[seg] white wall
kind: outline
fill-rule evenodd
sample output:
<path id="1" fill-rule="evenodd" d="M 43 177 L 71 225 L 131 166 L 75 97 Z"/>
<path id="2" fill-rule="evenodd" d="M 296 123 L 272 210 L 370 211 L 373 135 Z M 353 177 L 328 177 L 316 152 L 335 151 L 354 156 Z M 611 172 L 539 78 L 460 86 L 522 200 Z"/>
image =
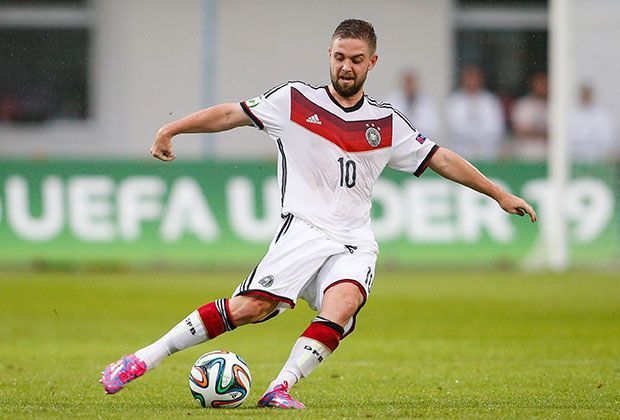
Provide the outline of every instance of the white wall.
<path id="1" fill-rule="evenodd" d="M 283 81 L 295 78 L 318 84 L 328 83 L 327 49 L 331 34 L 338 23 L 347 17 L 358 17 L 374 22 L 378 37 L 379 63 L 369 77 L 365 91 L 381 101 L 394 88 L 399 71 L 410 64 L 418 68 L 425 90 L 440 103 L 451 87 L 452 56 L 453 0 L 259 0 L 103 0 L 92 1 L 94 26 L 93 81 L 93 105 L 95 117 L 90 123 L 55 122 L 39 126 L 0 126 L 0 156 L 65 157 L 69 156 L 146 158 L 154 133 L 161 124 L 213 103 L 239 100 L 254 96 Z M 576 94 L 576 84 L 583 79 L 594 83 L 598 98 L 620 122 L 620 58 L 614 41 L 620 39 L 620 0 L 573 0 L 573 85 L 566 87 Z M 201 158 L 214 155 L 225 158 L 275 156 L 274 146 L 264 134 L 248 128 L 214 136 L 185 136 L 176 142 L 177 153 L 183 158 Z"/>

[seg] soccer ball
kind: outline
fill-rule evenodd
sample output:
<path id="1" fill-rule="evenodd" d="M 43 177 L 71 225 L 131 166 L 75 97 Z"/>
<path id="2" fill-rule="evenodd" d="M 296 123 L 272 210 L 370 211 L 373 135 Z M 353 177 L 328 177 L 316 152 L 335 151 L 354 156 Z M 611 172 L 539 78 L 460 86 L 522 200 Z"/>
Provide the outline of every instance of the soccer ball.
<path id="1" fill-rule="evenodd" d="M 225 408 L 234 408 L 239 406 L 245 401 L 249 394 L 252 380 L 249 368 L 243 359 L 234 353 L 221 350 L 217 350 L 205 354 L 198 358 L 190 370 L 189 379 L 189 386 L 193 397 L 199 402 L 202 407 Z"/>

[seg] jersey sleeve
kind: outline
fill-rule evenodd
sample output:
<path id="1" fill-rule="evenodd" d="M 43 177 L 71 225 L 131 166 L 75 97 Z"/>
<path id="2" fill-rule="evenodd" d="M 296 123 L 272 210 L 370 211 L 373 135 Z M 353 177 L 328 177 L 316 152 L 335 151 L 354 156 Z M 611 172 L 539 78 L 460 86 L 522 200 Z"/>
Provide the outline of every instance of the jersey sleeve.
<path id="1" fill-rule="evenodd" d="M 391 155 L 387 166 L 400 171 L 407 172 L 419 177 L 427 167 L 430 159 L 439 148 L 439 146 L 419 132 L 408 120 L 395 111 L 394 114 L 394 126 L 393 145 L 391 151 Z"/>
<path id="2" fill-rule="evenodd" d="M 290 107 L 290 84 L 286 83 L 275 87 L 257 97 L 240 102 L 240 104 L 243 110 L 253 122 L 255 127 L 266 132 L 273 138 L 279 138 L 285 125 L 289 121 Z"/>

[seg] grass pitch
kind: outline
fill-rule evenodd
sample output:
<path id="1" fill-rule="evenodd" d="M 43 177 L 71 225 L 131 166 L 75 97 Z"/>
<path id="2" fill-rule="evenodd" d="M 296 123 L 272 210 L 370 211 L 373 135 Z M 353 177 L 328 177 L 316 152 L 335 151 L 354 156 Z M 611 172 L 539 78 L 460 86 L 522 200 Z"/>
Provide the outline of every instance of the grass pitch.
<path id="1" fill-rule="evenodd" d="M 360 314 L 356 332 L 342 342 L 340 348 L 313 375 L 296 386 L 293 393 L 309 407 L 302 413 L 255 409 L 255 402 L 287 357 L 291 345 L 313 316 L 301 300 L 297 308 L 261 325 L 247 327 L 172 356 L 159 367 L 115 396 L 105 396 L 98 382 L 99 372 L 107 363 L 158 338 L 194 308 L 214 298 L 228 296 L 245 273 L 178 274 L 0 273 L 0 418 L 31 417 L 99 417 L 166 418 L 196 416 L 225 417 L 273 417 L 300 416 L 308 418 L 378 417 L 495 417 L 618 418 L 620 414 L 620 279 L 613 275 L 585 273 L 558 276 L 497 273 L 386 273 L 379 270 L 372 296 Z M 191 398 L 186 379 L 192 362 L 203 353 L 219 347 L 242 354 L 252 370 L 254 382 L 249 400 L 241 407 L 230 411 L 201 409 Z"/>

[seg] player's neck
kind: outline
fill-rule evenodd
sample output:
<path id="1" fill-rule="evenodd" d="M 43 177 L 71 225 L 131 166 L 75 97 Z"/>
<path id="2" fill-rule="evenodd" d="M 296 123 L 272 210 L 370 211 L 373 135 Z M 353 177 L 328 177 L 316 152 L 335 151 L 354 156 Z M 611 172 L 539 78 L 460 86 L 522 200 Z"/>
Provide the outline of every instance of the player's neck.
<path id="1" fill-rule="evenodd" d="M 350 97 L 346 97 L 346 98 L 342 96 L 334 89 L 333 85 L 329 84 L 328 87 L 329 92 L 334 99 L 344 108 L 349 108 L 355 106 L 360 100 L 364 96 L 363 89 L 360 89 L 357 93 Z"/>

